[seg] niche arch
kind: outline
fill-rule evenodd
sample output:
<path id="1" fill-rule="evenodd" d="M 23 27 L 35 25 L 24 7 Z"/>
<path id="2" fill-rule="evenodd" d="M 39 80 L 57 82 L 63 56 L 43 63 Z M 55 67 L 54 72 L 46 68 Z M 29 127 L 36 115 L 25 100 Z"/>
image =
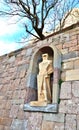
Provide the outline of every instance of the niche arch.
<path id="1" fill-rule="evenodd" d="M 35 99 L 36 98 L 37 90 L 36 92 L 37 88 L 37 80 L 38 68 L 38 64 L 42 61 L 41 56 L 42 54 L 47 53 L 49 54 L 49 58 L 53 60 L 53 66 L 54 70 L 53 75 L 52 90 L 52 104 L 58 104 L 59 90 L 59 81 L 60 77 L 61 63 L 61 54 L 57 48 L 53 45 L 51 44 L 52 45 L 44 46 L 36 50 L 32 56 L 30 63 L 30 65 L 27 73 L 27 77 L 26 82 L 27 80 L 26 84 L 27 88 L 30 88 L 34 90 L 35 91 L 33 95 L 34 96 L 35 96 L 35 98 L 34 98 L 30 98 L 30 101 L 34 100 L 32 99 L 37 100 Z"/>

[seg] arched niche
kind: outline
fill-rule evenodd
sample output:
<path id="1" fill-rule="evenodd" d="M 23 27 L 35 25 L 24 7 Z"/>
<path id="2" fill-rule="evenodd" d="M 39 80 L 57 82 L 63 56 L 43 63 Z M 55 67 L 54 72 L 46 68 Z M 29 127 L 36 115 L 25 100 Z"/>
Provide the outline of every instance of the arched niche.
<path id="1" fill-rule="evenodd" d="M 52 94 L 52 104 L 58 104 L 59 90 L 59 80 L 60 76 L 61 64 L 61 54 L 57 48 L 51 44 L 52 45 L 46 46 L 44 46 L 36 50 L 32 56 L 30 63 L 30 64 L 27 75 L 26 84 L 27 88 L 32 89 L 34 93 L 35 94 L 31 93 L 32 95 L 30 99 L 30 92 L 29 95 L 30 100 L 28 101 L 36 100 L 38 99 L 34 99 L 38 96 L 36 96 L 37 94 L 37 75 L 39 70 L 38 69 L 38 65 L 42 60 L 41 56 L 43 55 L 41 54 L 48 53 L 50 59 L 52 59 L 53 63 L 53 65 L 52 63 L 54 70 L 53 75 L 52 90 L 51 88 Z"/>

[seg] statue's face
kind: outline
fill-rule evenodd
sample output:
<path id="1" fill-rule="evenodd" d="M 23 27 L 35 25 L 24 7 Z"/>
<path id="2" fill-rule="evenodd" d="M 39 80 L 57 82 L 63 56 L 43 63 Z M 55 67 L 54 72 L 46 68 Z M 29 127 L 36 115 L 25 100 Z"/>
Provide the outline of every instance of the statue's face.
<path id="1" fill-rule="evenodd" d="M 48 54 L 43 54 L 42 57 L 43 60 L 47 60 L 48 58 Z"/>

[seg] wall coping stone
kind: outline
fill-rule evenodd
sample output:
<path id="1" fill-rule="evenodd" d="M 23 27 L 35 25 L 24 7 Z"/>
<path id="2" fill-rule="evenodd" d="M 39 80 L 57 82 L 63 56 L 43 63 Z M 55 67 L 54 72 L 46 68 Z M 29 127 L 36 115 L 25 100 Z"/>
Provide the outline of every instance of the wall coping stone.
<path id="1" fill-rule="evenodd" d="M 67 62 L 77 60 L 79 59 L 79 57 L 74 57 L 76 58 L 71 58 L 66 60 L 62 60 L 62 62 Z"/>
<path id="2" fill-rule="evenodd" d="M 23 109 L 25 111 L 38 112 L 42 112 L 53 113 L 57 113 L 58 111 L 58 104 L 54 104 L 53 102 L 53 104 L 49 104 L 46 106 L 39 107 L 37 106 L 30 106 L 30 104 L 28 103 L 26 104 L 24 104 Z"/>

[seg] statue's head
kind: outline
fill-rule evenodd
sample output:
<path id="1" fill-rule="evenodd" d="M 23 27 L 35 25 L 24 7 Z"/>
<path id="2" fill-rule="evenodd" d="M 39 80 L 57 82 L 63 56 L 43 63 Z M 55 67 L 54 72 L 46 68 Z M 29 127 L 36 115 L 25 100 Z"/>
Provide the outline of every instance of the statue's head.
<path id="1" fill-rule="evenodd" d="M 46 54 L 42 54 L 42 58 L 43 60 L 47 60 L 48 58 L 48 53 L 44 53 Z"/>

